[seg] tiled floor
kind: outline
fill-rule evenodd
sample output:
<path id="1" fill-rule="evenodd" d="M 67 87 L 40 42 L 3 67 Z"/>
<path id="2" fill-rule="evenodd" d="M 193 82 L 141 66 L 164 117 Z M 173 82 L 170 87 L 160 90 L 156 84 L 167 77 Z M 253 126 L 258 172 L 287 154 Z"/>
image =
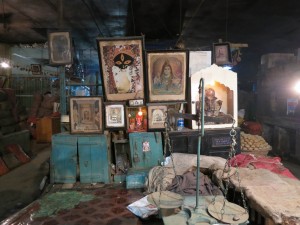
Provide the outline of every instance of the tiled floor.
<path id="1" fill-rule="evenodd" d="M 69 190 L 60 189 L 57 193 L 57 184 L 56 186 L 56 190 L 52 190 L 40 200 L 34 202 L 24 209 L 6 220 L 2 225 L 15 224 L 48 225 L 68 224 L 81 225 L 141 225 L 145 224 L 150 225 L 158 225 L 163 224 L 162 220 L 157 218 L 153 218 L 145 220 L 140 219 L 127 209 L 127 206 L 133 202 L 143 197 L 142 191 L 138 189 L 132 189 L 126 190 L 120 185 L 104 185 L 104 187 L 96 188 L 73 188 Z M 63 202 L 62 199 L 58 199 L 60 196 L 47 201 L 48 207 L 51 203 L 52 208 L 61 209 L 53 212 L 49 206 L 46 210 L 43 207 L 46 196 L 53 196 L 58 193 L 69 194 Z M 67 205 L 70 205 L 70 196 L 74 196 L 73 201 L 76 196 L 79 196 L 78 202 L 73 204 L 73 207 L 66 209 Z M 90 200 L 84 201 L 79 201 L 79 199 L 83 199 L 85 196 L 89 196 Z M 63 205 L 65 205 L 65 210 Z"/>
<path id="2" fill-rule="evenodd" d="M 162 220 L 155 217 L 147 220 L 142 220 L 137 217 L 126 208 L 129 204 L 143 197 L 142 189 L 127 189 L 121 185 L 116 185 L 86 186 L 77 184 L 70 189 L 64 189 L 62 185 L 55 184 L 54 186 L 50 186 L 45 195 L 32 203 L 30 203 L 40 195 L 39 189 L 39 185 L 47 170 L 47 161 L 52 147 L 48 145 L 41 148 L 36 148 L 36 155 L 31 162 L 13 170 L 6 175 L 0 177 L 0 221 L 4 225 L 20 224 L 25 225 L 59 225 L 57 224 L 71 225 L 75 224 L 84 225 L 94 224 L 101 225 L 163 225 Z M 57 207 L 55 212 L 47 214 L 47 216 L 38 216 L 43 209 L 43 198 L 55 193 L 67 192 L 72 195 L 75 193 L 81 196 L 92 196 L 90 200 L 86 201 L 80 201 L 66 209 L 61 206 L 70 204 L 70 200 L 62 198 L 59 206 L 52 206 Z M 282 162 L 296 177 L 300 178 L 300 166 L 290 162 Z"/>

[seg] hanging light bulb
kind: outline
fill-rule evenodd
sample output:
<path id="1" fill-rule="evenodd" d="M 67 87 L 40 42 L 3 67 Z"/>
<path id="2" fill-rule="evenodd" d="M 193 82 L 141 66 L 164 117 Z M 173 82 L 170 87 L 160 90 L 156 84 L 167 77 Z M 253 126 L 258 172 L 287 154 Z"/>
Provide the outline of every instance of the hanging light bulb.
<path id="1" fill-rule="evenodd" d="M 3 68 L 10 68 L 10 65 L 9 60 L 5 59 L 1 59 L 0 62 L 0 67 Z"/>

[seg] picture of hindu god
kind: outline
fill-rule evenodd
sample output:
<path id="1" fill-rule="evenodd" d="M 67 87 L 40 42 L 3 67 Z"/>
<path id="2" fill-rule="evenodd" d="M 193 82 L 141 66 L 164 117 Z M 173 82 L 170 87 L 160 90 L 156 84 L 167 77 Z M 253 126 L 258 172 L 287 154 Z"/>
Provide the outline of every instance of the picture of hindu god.
<path id="1" fill-rule="evenodd" d="M 157 124 L 164 123 L 164 112 L 160 109 L 154 109 L 152 112 L 152 124 Z"/>
<path id="2" fill-rule="evenodd" d="M 112 123 L 119 123 L 121 122 L 120 111 L 118 108 L 111 108 L 110 112 L 109 113 L 109 121 Z"/>
<path id="3" fill-rule="evenodd" d="M 85 110 L 83 113 L 83 117 L 82 122 L 84 123 L 85 122 L 89 122 L 90 120 L 90 111 Z"/>
<path id="4" fill-rule="evenodd" d="M 162 68 L 162 72 L 160 78 L 161 76 L 161 84 L 164 89 L 168 90 L 171 86 L 172 84 L 173 74 L 171 65 L 167 62 L 165 62 Z"/>
<path id="5" fill-rule="evenodd" d="M 158 57 L 153 59 L 152 68 L 152 86 L 151 90 L 152 94 L 157 95 L 177 95 L 182 94 L 183 90 L 183 86 L 182 83 L 184 79 L 183 78 L 184 68 L 180 57 Z"/>
<path id="6" fill-rule="evenodd" d="M 228 61 L 228 58 L 227 47 L 221 46 L 217 47 L 216 46 L 216 51 L 215 55 L 217 63 L 218 62 L 224 62 Z"/>

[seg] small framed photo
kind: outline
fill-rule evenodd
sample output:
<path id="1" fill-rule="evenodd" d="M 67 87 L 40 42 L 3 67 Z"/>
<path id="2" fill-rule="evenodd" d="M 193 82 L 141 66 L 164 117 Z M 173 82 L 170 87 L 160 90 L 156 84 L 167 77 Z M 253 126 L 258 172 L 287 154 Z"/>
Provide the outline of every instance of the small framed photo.
<path id="1" fill-rule="evenodd" d="M 163 105 L 148 105 L 148 130 L 163 130 L 165 127 L 165 121 L 167 114 L 167 110 L 168 110 L 167 106 Z"/>
<path id="2" fill-rule="evenodd" d="M 103 108 L 102 97 L 99 96 L 95 97 L 90 97 L 81 96 L 77 97 L 70 97 L 70 132 L 74 134 L 82 134 L 99 133 L 103 133 L 103 114 L 102 116 Z"/>
<path id="3" fill-rule="evenodd" d="M 106 101 L 124 101 L 134 99 L 144 99 L 144 36 L 137 36 L 135 37 L 106 38 L 97 38 L 97 42 L 99 59 L 99 64 L 101 68 L 101 73 Z"/>
<path id="4" fill-rule="evenodd" d="M 230 65 L 232 62 L 231 52 L 230 48 L 230 44 L 228 43 L 216 43 L 214 44 L 213 45 L 213 63 L 220 66 L 226 65 Z"/>
<path id="5" fill-rule="evenodd" d="M 171 102 L 186 101 L 186 88 L 187 66 L 187 51 L 183 50 L 167 50 L 163 51 L 151 51 L 147 52 L 147 87 L 149 102 Z"/>
<path id="6" fill-rule="evenodd" d="M 63 65 L 72 64 L 72 43 L 71 39 L 70 32 L 50 32 L 48 35 L 49 56 L 50 64 L 53 65 Z"/>
<path id="7" fill-rule="evenodd" d="M 42 73 L 42 69 L 41 64 L 31 64 L 31 69 L 32 75 L 41 75 Z"/>
<path id="8" fill-rule="evenodd" d="M 147 116 L 147 108 L 146 106 L 128 107 L 127 105 L 126 110 L 127 127 L 127 131 L 128 133 L 133 132 L 147 132 L 147 126 L 148 121 Z"/>
<path id="9" fill-rule="evenodd" d="M 117 129 L 126 129 L 125 110 L 125 103 L 120 102 L 110 103 L 106 102 L 105 105 L 105 125 L 106 129 L 114 130 Z"/>

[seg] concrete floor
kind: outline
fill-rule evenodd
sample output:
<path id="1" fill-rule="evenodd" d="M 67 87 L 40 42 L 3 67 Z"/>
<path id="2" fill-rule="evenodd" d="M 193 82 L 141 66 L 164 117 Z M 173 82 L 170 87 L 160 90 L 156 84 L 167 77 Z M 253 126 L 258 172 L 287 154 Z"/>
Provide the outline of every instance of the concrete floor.
<path id="1" fill-rule="evenodd" d="M 17 212 L 41 196 L 40 184 L 43 178 L 48 175 L 49 169 L 49 161 L 51 150 L 51 144 L 38 144 L 32 141 L 32 160 L 28 163 L 22 165 L 14 169 L 8 173 L 0 177 L 0 222 Z M 300 165 L 293 163 L 289 161 L 283 161 L 284 166 L 290 170 L 296 177 L 300 179 Z"/>
<path id="2" fill-rule="evenodd" d="M 32 152 L 31 157 L 31 161 L 16 168 L 12 170 L 8 173 L 0 176 L 0 221 L 1 221 L 11 215 L 23 208 L 39 197 L 41 193 L 40 188 L 40 184 L 43 178 L 48 174 L 49 170 L 49 161 L 51 149 L 51 144 L 38 144 L 33 140 L 31 143 L 31 148 Z"/>

